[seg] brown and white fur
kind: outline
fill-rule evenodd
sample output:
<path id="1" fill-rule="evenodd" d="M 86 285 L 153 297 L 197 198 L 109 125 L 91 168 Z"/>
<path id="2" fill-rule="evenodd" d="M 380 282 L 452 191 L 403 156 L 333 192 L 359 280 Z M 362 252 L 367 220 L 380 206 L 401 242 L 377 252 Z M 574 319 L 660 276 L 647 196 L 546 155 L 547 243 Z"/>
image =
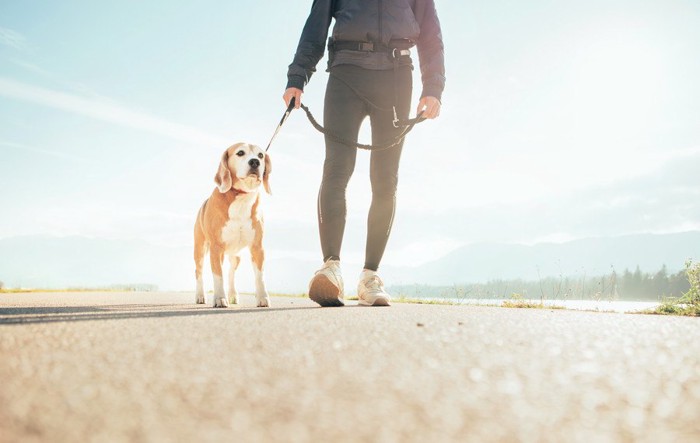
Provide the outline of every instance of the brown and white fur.
<path id="1" fill-rule="evenodd" d="M 194 229 L 194 252 L 196 284 L 196 303 L 205 304 L 202 276 L 203 259 L 208 249 L 214 284 L 214 297 L 213 306 L 223 308 L 238 303 L 238 294 L 234 284 L 234 274 L 240 262 L 239 252 L 246 247 L 250 249 L 255 275 L 257 307 L 268 307 L 270 303 L 263 279 L 264 250 L 262 242 L 263 238 L 263 220 L 260 208 L 260 184 L 270 194 L 269 179 L 271 168 L 270 158 L 257 146 L 245 143 L 238 143 L 228 148 L 223 154 L 215 178 L 217 186 L 199 210 Z M 227 299 L 224 292 L 222 268 L 225 254 L 229 258 L 230 266 L 228 276 L 229 290 Z"/>

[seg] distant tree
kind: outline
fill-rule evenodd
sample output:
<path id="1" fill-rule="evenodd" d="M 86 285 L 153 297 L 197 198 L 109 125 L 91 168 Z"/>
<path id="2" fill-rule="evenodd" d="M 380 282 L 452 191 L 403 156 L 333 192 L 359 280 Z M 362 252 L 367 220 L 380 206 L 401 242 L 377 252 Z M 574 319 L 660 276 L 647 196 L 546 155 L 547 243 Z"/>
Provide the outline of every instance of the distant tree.
<path id="1" fill-rule="evenodd" d="M 653 276 L 653 280 L 651 285 L 652 291 L 658 296 L 664 296 L 668 295 L 669 289 L 669 279 L 666 265 L 664 264 L 662 268 Z"/>
<path id="2" fill-rule="evenodd" d="M 642 291 L 643 286 L 643 278 L 642 273 L 639 266 L 637 266 L 633 274 L 632 279 L 632 293 L 636 296 L 640 296 Z"/>
<path id="3" fill-rule="evenodd" d="M 0 281 L 0 290 L 4 289 L 4 282 Z"/>
<path id="4" fill-rule="evenodd" d="M 669 281 L 669 286 L 668 293 L 664 295 L 675 297 L 679 297 L 685 293 L 690 289 L 690 284 L 687 278 L 685 271 L 680 271 L 674 274 L 673 274 L 668 277 Z"/>
<path id="5" fill-rule="evenodd" d="M 430 285 L 397 287 L 397 290 L 405 295 L 413 297 L 437 297 L 465 299 L 509 299 L 514 292 L 525 298 L 539 298 L 555 300 L 567 299 L 600 300 L 645 300 L 658 301 L 665 297 L 681 297 L 690 290 L 690 283 L 686 271 L 669 274 L 668 268 L 664 266 L 656 272 L 642 272 L 638 265 L 632 273 L 628 268 L 619 274 L 614 268 L 606 275 L 543 277 L 532 281 L 519 279 L 505 280 L 492 280 L 485 283 L 463 284 L 453 285 L 449 287 L 434 287 Z M 700 270 L 696 273 L 700 275 Z"/>

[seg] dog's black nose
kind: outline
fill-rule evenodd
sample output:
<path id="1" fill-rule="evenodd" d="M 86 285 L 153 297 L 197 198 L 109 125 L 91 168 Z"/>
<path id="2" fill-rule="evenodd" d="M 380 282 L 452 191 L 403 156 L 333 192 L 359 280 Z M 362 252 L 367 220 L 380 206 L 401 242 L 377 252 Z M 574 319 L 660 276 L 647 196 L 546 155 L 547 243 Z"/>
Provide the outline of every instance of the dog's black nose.
<path id="1" fill-rule="evenodd" d="M 248 163 L 251 168 L 256 169 L 260 166 L 260 161 L 257 159 L 254 158 L 250 160 L 249 161 Z"/>

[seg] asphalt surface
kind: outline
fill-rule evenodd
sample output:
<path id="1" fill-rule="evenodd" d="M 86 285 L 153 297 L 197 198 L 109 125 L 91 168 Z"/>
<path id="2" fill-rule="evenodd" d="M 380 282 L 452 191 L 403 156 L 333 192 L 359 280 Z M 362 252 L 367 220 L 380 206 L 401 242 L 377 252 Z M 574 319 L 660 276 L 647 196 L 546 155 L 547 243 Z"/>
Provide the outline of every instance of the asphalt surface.
<path id="1" fill-rule="evenodd" d="M 91 442 L 336 441 L 635 442 L 700 442 L 700 319 L 555 310 L 397 304 L 384 308 L 358 307 L 318 308 L 309 299 L 272 297 L 273 308 L 254 308 L 254 297 L 243 295 L 240 306 L 224 310 L 194 305 L 194 294 L 167 293 L 45 293 L 37 294 L 0 294 L 0 442 Z"/>

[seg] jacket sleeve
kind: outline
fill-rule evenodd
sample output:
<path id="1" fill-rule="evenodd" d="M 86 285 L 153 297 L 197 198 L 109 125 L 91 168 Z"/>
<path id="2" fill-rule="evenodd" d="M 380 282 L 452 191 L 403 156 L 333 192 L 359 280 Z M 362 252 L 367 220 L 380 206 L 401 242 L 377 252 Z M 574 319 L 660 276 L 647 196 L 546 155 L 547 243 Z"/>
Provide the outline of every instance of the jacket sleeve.
<path id="1" fill-rule="evenodd" d="M 432 96 L 440 100 L 445 86 L 445 81 L 444 48 L 440 24 L 435 7 L 434 0 L 417 0 L 415 14 L 420 27 L 420 35 L 417 44 L 423 87 L 421 97 Z"/>
<path id="2" fill-rule="evenodd" d="M 329 27 L 332 19 L 333 11 L 333 0 L 314 0 L 312 4 L 311 11 L 302 32 L 293 61 L 289 66 L 287 75 L 288 79 L 286 88 L 295 87 L 303 90 L 305 85 L 308 83 L 312 75 L 316 70 L 316 65 L 323 56 Z"/>

